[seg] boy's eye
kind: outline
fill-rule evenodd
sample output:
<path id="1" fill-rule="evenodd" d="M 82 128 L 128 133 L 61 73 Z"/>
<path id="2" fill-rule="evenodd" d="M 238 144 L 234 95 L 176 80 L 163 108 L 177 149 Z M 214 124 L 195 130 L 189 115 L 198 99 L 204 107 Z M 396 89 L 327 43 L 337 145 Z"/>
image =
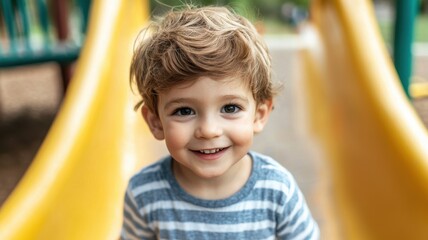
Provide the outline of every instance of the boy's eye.
<path id="1" fill-rule="evenodd" d="M 184 116 L 195 114 L 193 110 L 192 109 L 187 107 L 182 107 L 184 108 L 178 108 L 178 109 L 174 111 L 173 115 Z"/>
<path id="2" fill-rule="evenodd" d="M 238 106 L 233 104 L 227 104 L 229 105 L 225 105 L 222 109 L 221 111 L 224 113 L 235 113 L 241 110 L 242 109 Z"/>

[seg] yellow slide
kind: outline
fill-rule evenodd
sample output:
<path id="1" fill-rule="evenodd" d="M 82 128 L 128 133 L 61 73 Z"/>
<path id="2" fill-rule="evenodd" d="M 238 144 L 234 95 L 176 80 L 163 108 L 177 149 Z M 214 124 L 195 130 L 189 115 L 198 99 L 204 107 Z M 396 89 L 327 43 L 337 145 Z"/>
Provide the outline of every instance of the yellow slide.
<path id="1" fill-rule="evenodd" d="M 134 39 L 148 17 L 147 3 L 141 0 L 99 0 L 92 3 L 91 17 L 86 43 L 78 63 L 75 74 L 62 107 L 47 137 L 28 171 L 13 193 L 4 204 L 0 212 L 0 240 L 26 239 L 60 240 L 92 239 L 118 239 L 121 225 L 123 196 L 127 181 L 137 166 L 145 163 L 140 163 L 135 159 L 150 159 L 150 143 L 145 140 L 150 137 L 138 113 L 133 111 L 134 99 L 129 87 L 128 74 Z M 146 158 L 142 158 L 142 150 Z"/>
<path id="2" fill-rule="evenodd" d="M 373 12 L 368 0 L 314 0 L 312 4 L 311 21 L 302 31 L 301 35 L 308 45 L 302 51 L 302 72 L 305 76 L 311 125 L 325 148 L 325 155 L 332 169 L 339 208 L 340 221 L 344 227 L 342 239 L 428 239 L 428 133 L 417 116 L 402 90 L 386 49 L 377 30 Z M 142 0 L 99 0 L 93 2 L 87 41 L 62 108 L 47 137 L 27 173 L 0 211 L 0 239 L 62 239 L 118 239 L 122 217 L 123 194 L 127 181 L 136 168 L 148 162 L 138 162 L 137 159 L 149 160 L 154 159 L 151 138 L 138 113 L 133 111 L 134 96 L 129 89 L 128 79 L 129 65 L 134 40 L 148 16 L 147 7 Z"/>
<path id="3" fill-rule="evenodd" d="M 301 53 L 306 90 L 308 94 L 309 117 L 312 123 L 312 129 L 322 142 L 329 165 L 332 169 L 333 179 L 337 200 L 339 221 L 343 226 L 342 239 L 428 239 L 428 133 L 406 97 L 378 30 L 371 2 L 367 0 L 313 0 L 310 23 L 302 29 L 301 35 L 308 45 Z"/>

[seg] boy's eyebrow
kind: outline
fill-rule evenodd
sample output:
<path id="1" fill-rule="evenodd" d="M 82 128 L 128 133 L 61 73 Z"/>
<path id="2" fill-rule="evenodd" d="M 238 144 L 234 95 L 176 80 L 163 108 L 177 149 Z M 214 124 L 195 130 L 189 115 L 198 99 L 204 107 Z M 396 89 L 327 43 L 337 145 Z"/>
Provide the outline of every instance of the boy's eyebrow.
<path id="1" fill-rule="evenodd" d="M 221 97 L 226 100 L 233 100 L 237 99 L 246 103 L 250 102 L 249 101 L 247 97 L 246 96 L 236 95 L 225 95 Z"/>
<path id="2" fill-rule="evenodd" d="M 190 97 L 188 98 L 177 98 L 170 101 L 165 104 L 164 109 L 168 109 L 171 105 L 178 104 L 189 103 L 197 101 L 197 99 L 195 98 Z M 246 96 L 236 95 L 231 94 L 229 95 L 225 95 L 221 96 L 221 99 L 230 101 L 231 100 L 238 100 L 247 103 L 249 102 L 248 98 Z"/>
<path id="3" fill-rule="evenodd" d="M 165 104 L 164 109 L 168 109 L 170 106 L 171 105 L 178 104 L 187 103 L 192 101 L 192 98 L 178 98 L 174 99 L 170 101 Z"/>

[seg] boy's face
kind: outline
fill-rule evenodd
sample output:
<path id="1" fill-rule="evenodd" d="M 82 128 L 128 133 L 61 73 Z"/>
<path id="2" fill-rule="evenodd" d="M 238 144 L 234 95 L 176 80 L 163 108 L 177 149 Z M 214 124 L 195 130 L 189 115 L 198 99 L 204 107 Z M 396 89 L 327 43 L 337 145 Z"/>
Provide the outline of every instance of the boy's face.
<path id="1" fill-rule="evenodd" d="M 246 156 L 253 141 L 254 134 L 262 130 L 268 119 L 272 106 L 272 100 L 257 105 L 248 87 L 244 85 L 240 79 L 233 79 L 216 80 L 206 77 L 202 77 L 194 82 L 177 86 L 158 95 L 158 116 L 143 107 L 143 115 L 156 139 L 165 141 L 168 149 L 173 158 L 183 167 L 190 171 L 198 177 L 205 178 L 220 177 L 229 171 L 234 164 L 238 162 Z"/>

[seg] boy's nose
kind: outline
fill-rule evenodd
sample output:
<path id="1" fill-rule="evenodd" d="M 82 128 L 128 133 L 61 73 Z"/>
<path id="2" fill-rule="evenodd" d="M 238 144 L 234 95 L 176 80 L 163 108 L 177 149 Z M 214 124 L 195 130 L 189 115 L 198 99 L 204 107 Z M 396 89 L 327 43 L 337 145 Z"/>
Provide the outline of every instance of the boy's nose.
<path id="1" fill-rule="evenodd" d="M 196 129 L 195 130 L 195 137 L 198 138 L 205 138 L 205 139 L 218 137 L 219 136 L 221 135 L 223 131 L 219 124 L 213 119 L 201 119 L 198 123 L 198 125 Z"/>

